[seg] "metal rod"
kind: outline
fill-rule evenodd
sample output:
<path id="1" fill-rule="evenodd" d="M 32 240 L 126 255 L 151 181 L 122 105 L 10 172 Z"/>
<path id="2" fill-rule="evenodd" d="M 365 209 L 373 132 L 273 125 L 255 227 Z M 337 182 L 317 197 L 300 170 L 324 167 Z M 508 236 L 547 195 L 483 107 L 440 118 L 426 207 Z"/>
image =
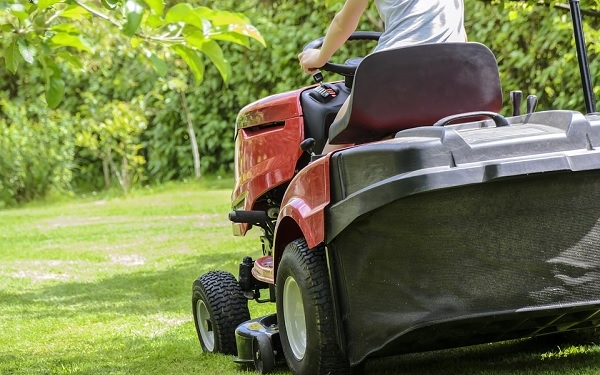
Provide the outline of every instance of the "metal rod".
<path id="1" fill-rule="evenodd" d="M 596 112 L 596 108 L 591 77 L 587 55 L 583 29 L 581 12 L 579 4 L 579 0 L 569 0 L 569 3 L 573 26 L 580 73 L 582 82 L 587 113 L 592 113 Z"/>

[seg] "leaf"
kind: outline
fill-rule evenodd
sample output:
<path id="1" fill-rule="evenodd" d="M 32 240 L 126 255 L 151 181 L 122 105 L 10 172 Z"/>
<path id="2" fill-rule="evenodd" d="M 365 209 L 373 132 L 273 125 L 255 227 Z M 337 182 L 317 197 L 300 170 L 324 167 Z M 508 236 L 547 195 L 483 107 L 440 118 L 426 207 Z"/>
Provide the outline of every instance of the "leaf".
<path id="1" fill-rule="evenodd" d="M 47 83 L 46 90 L 46 100 L 49 108 L 53 109 L 57 108 L 60 103 L 61 103 L 64 96 L 65 84 L 61 77 L 57 77 L 54 75 L 52 75 Z"/>
<path id="2" fill-rule="evenodd" d="M 234 13 L 226 11 L 213 11 L 213 13 L 207 16 L 213 24 L 218 26 L 223 25 L 237 24 L 246 25 L 250 24 L 249 20 L 244 16 L 242 14 Z"/>
<path id="3" fill-rule="evenodd" d="M 88 43 L 81 36 L 64 33 L 56 33 L 50 40 L 51 44 L 55 47 L 73 47 L 81 51 L 91 52 L 92 50 Z"/>
<path id="4" fill-rule="evenodd" d="M 151 14 L 146 18 L 145 23 L 146 25 L 151 27 L 152 28 L 158 28 L 164 25 L 165 23 L 163 19 L 159 15 L 155 14 Z"/>
<path id="5" fill-rule="evenodd" d="M 51 27 L 51 30 L 56 32 L 60 32 L 79 35 L 81 29 L 73 24 L 68 23 L 64 23 L 62 24 L 58 24 Z"/>
<path id="6" fill-rule="evenodd" d="M 250 37 L 258 41 L 262 45 L 266 48 L 266 43 L 259 31 L 253 26 L 248 24 L 244 25 L 237 24 L 237 25 L 231 24 L 228 28 L 228 32 L 241 35 Z"/>
<path id="7" fill-rule="evenodd" d="M 122 32 L 126 35 L 131 37 L 136 33 L 141 23 L 143 17 L 144 7 L 136 0 L 127 0 L 124 7 L 125 12 L 127 21 L 122 28 Z"/>
<path id="8" fill-rule="evenodd" d="M 179 45 L 176 45 L 171 47 L 186 63 L 193 73 L 198 84 L 203 80 L 204 74 L 205 69 L 202 60 L 196 51 L 190 49 Z"/>
<path id="9" fill-rule="evenodd" d="M 72 54 L 68 51 L 64 50 L 57 52 L 57 55 L 66 61 L 70 64 L 77 69 L 82 69 L 83 65 L 80 60 L 77 56 Z"/>
<path id="10" fill-rule="evenodd" d="M 160 15 L 163 13 L 165 5 L 163 0 L 144 0 L 145 2 L 155 14 Z"/>
<path id="11" fill-rule="evenodd" d="M 197 48 L 203 53 L 208 56 L 213 63 L 217 68 L 223 79 L 227 84 L 231 75 L 231 68 L 224 56 L 222 50 L 216 41 L 199 37 L 203 34 L 198 32 L 191 35 L 184 37 L 188 44 Z"/>
<path id="12" fill-rule="evenodd" d="M 159 76 L 164 77 L 166 76 L 168 72 L 168 68 L 166 64 L 166 63 L 153 53 L 149 51 L 146 51 L 146 55 L 147 57 L 150 61 L 151 62 L 154 69 Z"/>
<path id="13" fill-rule="evenodd" d="M 204 26 L 202 18 L 197 15 L 191 5 L 184 3 L 180 3 L 170 8 L 167 12 L 165 16 L 165 21 L 168 23 L 178 23 L 182 22 L 186 24 L 194 26 L 203 31 Z"/>
<path id="14" fill-rule="evenodd" d="M 208 41 L 203 32 L 199 31 L 195 28 L 184 28 L 183 35 L 185 40 L 187 44 L 196 48 L 200 49 L 203 47 L 204 43 Z"/>
<path id="15" fill-rule="evenodd" d="M 118 0 L 101 0 L 101 3 L 105 9 L 111 10 L 115 10 L 119 2 Z"/>
<path id="16" fill-rule="evenodd" d="M 38 2 L 37 4 L 40 11 L 45 9 L 59 2 L 61 2 L 64 0 L 38 0 Z"/>
<path id="17" fill-rule="evenodd" d="M 68 6 L 64 10 L 57 13 L 60 17 L 66 18 L 77 19 L 91 18 L 91 14 L 89 13 L 83 8 L 77 5 L 73 4 Z"/>
<path id="18" fill-rule="evenodd" d="M 209 40 L 204 46 L 201 51 L 208 56 L 219 71 L 225 83 L 228 83 L 231 76 L 231 66 L 225 58 L 222 50 L 215 40 Z"/>
<path id="19" fill-rule="evenodd" d="M 46 90 L 45 94 L 46 100 L 48 107 L 53 109 L 58 107 L 64 96 L 65 84 L 61 76 L 60 70 L 56 64 L 50 60 L 46 59 L 44 65 L 43 63 L 45 73 L 46 81 Z"/>
<path id="20" fill-rule="evenodd" d="M 20 39 L 19 39 L 18 43 L 18 47 L 20 54 L 27 63 L 32 64 L 34 63 L 35 52 L 36 52 L 34 48 L 32 46 L 28 46 L 24 40 Z"/>
<path id="21" fill-rule="evenodd" d="M 17 28 L 11 24 L 3 24 L 1 25 L 0 26 L 0 31 L 5 32 L 10 32 Z"/>
<path id="22" fill-rule="evenodd" d="M 25 8 L 22 4 L 12 4 L 9 9 L 10 9 L 10 13 L 12 14 L 20 20 L 18 21 L 23 21 L 27 19 L 29 15 Z"/>
<path id="23" fill-rule="evenodd" d="M 9 46 L 5 53 L 5 63 L 10 72 L 16 73 L 18 68 L 19 62 L 19 54 L 17 53 L 18 49 L 18 41 L 15 37 L 12 42 Z"/>
<path id="24" fill-rule="evenodd" d="M 218 40 L 230 42 L 249 48 L 250 46 L 249 38 L 247 36 L 238 34 L 230 33 L 224 33 L 220 34 L 213 34 L 209 37 L 214 40 Z"/>
<path id="25" fill-rule="evenodd" d="M 201 6 L 200 7 L 194 8 L 193 11 L 198 17 L 202 18 L 211 19 L 217 11 L 207 7 Z"/>

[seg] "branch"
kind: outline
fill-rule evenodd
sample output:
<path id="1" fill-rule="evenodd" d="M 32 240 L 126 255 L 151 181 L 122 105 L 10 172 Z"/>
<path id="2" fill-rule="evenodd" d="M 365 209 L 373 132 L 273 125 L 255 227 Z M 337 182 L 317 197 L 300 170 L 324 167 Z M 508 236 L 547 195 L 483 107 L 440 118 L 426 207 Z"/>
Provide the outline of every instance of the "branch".
<path id="1" fill-rule="evenodd" d="M 107 21 L 120 28 L 121 26 L 120 24 L 112 19 L 108 16 L 96 10 L 77 0 L 73 0 L 73 2 L 79 6 L 87 11 L 94 16 L 101 18 Z"/>

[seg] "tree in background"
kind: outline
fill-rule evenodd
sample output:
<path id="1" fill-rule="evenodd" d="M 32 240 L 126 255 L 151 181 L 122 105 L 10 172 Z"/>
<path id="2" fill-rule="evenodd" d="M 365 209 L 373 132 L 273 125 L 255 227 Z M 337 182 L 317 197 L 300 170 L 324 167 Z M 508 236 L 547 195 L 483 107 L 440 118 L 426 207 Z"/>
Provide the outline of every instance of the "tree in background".
<path id="1" fill-rule="evenodd" d="M 72 153 L 69 172 L 73 175 L 66 189 L 102 189 L 105 185 L 102 153 L 95 153 L 82 142 L 75 142 L 76 136 L 93 128 L 83 126 L 93 117 L 89 110 L 90 96 L 98 106 L 124 102 L 142 110 L 144 128 L 130 140 L 137 155 L 145 160 L 135 169 L 136 177 L 131 182 L 155 183 L 193 178 L 198 167 L 192 154 L 193 145 L 198 147 L 200 169 L 204 172 L 225 173 L 232 171 L 234 126 L 237 113 L 243 106 L 262 97 L 311 84 L 311 78 L 299 70 L 296 56 L 305 44 L 323 34 L 333 15 L 341 4 L 339 0 L 311 1 L 301 4 L 288 0 L 215 0 L 210 6 L 216 9 L 233 9 L 244 14 L 260 30 L 267 48 L 252 48 L 251 36 L 242 43 L 220 43 L 221 52 L 231 69 L 226 83 L 219 68 L 207 54 L 196 52 L 204 73 L 200 85 L 186 59 L 167 44 L 157 43 L 137 35 L 146 32 L 153 14 L 149 2 L 141 2 L 144 9 L 141 22 L 133 38 L 117 30 L 115 24 L 90 15 L 77 19 L 79 38 L 86 41 L 90 49 L 51 45 L 44 50 L 56 58 L 60 76 L 65 83 L 59 116 L 49 109 L 36 109 L 34 116 L 13 110 L 6 124 L 26 124 L 36 117 L 48 117 L 43 126 L 58 126 L 58 118 L 69 118 Z M 484 43 L 494 52 L 498 60 L 505 96 L 504 114 L 509 114 L 508 91 L 516 89 L 540 96 L 539 109 L 570 109 L 583 111 L 584 107 L 568 9 L 559 2 L 465 0 L 466 24 L 469 40 Z M 16 75 L 9 70 L 5 55 L 0 61 L 0 90 L 9 104 L 15 107 L 39 106 L 47 91 L 46 69 L 38 61 L 42 55 L 36 52 L 33 64 L 27 63 L 14 39 L 16 34 L 13 27 L 4 25 L 0 43 L 5 52 L 11 47 L 20 60 Z M 587 0 L 582 4 L 586 37 L 593 79 L 598 75 L 599 61 L 598 0 Z M 335 62 L 370 52 L 374 45 L 348 44 L 333 57 Z M 112 16 L 120 31 L 127 23 L 126 10 L 109 10 L 98 3 L 85 2 Z M 376 11 L 371 5 L 359 27 L 362 31 L 381 28 Z M 16 22 L 7 5 L 0 4 L 0 19 L 4 24 L 9 17 Z M 113 149 L 114 165 L 121 165 L 120 154 Z M 2 159 L 7 151 L 0 146 L 0 160 L 12 160 L 10 155 Z M 340 77 L 327 73 L 326 80 L 335 80 Z M 65 2 L 58 2 L 53 8 L 65 7 Z M 187 30 L 200 30 L 194 26 L 187 26 Z M 5 172 L 0 164 L 0 180 Z M 71 18 L 58 18 L 69 24 Z M 112 172 L 112 183 L 119 179 Z M 170 8 L 165 5 L 163 19 Z M 0 113 L 0 119 L 8 117 L 6 113 Z M 190 9 L 199 9 L 190 3 Z"/>
<path id="2" fill-rule="evenodd" d="M 495 53 L 498 60 L 504 92 L 517 89 L 521 90 L 526 94 L 536 94 L 540 100 L 539 110 L 562 109 L 585 111 L 570 14 L 568 5 L 559 1 L 532 1 L 466 0 L 466 23 L 467 33 L 470 40 L 484 43 Z M 599 56 L 600 52 L 600 0 L 588 0 L 582 2 L 583 22 L 592 79 L 596 81 L 594 85 L 594 93 L 598 96 L 600 88 L 597 84 L 597 78 L 600 66 Z M 509 114 L 508 95 L 505 95 L 506 114 Z"/>
<path id="3" fill-rule="evenodd" d="M 7 78 L 2 85 L 7 107 L 13 102 L 39 106 L 38 97 L 42 92 L 48 107 L 54 109 L 62 103 L 63 111 L 55 112 L 40 108 L 41 116 L 53 124 L 57 114 L 65 114 L 78 121 L 70 127 L 69 144 L 74 145 L 76 154 L 73 158 L 73 147 L 68 151 L 76 179 L 95 170 L 96 161 L 101 162 L 105 186 L 110 185 L 111 174 L 126 192 L 132 184 L 145 178 L 145 154 L 140 136 L 146 124 L 145 102 L 153 82 L 162 77 L 168 80 L 172 70 L 191 72 L 195 84 L 200 84 L 204 77 L 206 58 L 212 63 L 225 83 L 229 81 L 232 70 L 218 42 L 228 42 L 248 48 L 252 38 L 264 45 L 263 37 L 244 15 L 185 3 L 168 6 L 161 0 L 107 0 L 82 2 L 77 0 L 22 0 L 9 4 L 0 4 L 0 40 L 3 50 L 0 72 Z M 13 133 L 28 129 L 41 134 L 53 127 L 42 129 L 39 123 L 33 124 L 25 111 L 18 112 L 0 124 Z M 21 190 L 38 191 L 28 184 L 30 171 L 17 168 L 0 168 L 0 179 L 19 185 Z M 9 166 L 17 154 L 25 154 L 23 147 L 11 149 L 7 144 L 0 152 L 0 158 Z M 188 118 L 194 165 L 199 178 L 200 160 L 194 130 Z M 20 201 L 19 196 L 31 197 L 45 194 L 20 194 L 14 189 L 4 189 L 3 201 Z M 42 137 L 31 137 L 27 145 L 34 151 Z M 51 188 L 68 189 L 72 186 L 68 182 L 60 184 L 43 184 Z M 152 69 L 152 75 L 140 68 L 139 58 Z M 98 74 L 98 79 L 87 79 L 86 74 Z M 9 112 L 4 112 L 2 117 L 7 117 Z"/>
<path id="4" fill-rule="evenodd" d="M 92 52 L 94 48 L 82 32 L 95 22 L 108 22 L 130 39 L 130 46 L 141 54 L 160 76 L 165 76 L 169 69 L 162 58 L 171 51 L 184 60 L 198 82 L 203 79 L 205 67 L 201 55 L 207 55 L 227 83 L 231 74 L 231 69 L 217 41 L 225 41 L 247 46 L 251 37 L 264 45 L 264 40 L 260 34 L 242 14 L 216 10 L 205 7 L 195 7 L 186 3 L 180 3 L 166 9 L 163 0 L 105 0 L 86 2 L 75 0 L 20 0 L 14 4 L 3 4 L 2 31 L 12 34 L 8 46 L 3 53 L 6 67 L 15 74 L 22 62 L 32 65 L 39 62 L 44 72 L 46 84 L 46 100 L 50 108 L 56 108 L 64 96 L 65 83 L 55 61 L 55 57 L 77 68 L 81 67 L 80 56 L 72 51 Z M 159 57 L 156 52 L 159 48 L 165 48 Z"/>

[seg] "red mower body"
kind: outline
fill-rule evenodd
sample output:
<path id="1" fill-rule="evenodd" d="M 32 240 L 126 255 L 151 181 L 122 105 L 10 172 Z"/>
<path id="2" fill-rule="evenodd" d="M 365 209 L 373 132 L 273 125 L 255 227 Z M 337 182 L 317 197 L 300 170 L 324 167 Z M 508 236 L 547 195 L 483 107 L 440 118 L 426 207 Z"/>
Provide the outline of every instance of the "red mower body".
<path id="1" fill-rule="evenodd" d="M 240 210 L 257 210 L 257 200 L 267 192 L 276 187 L 289 182 L 294 176 L 297 162 L 302 153 L 298 146 L 304 138 L 302 111 L 299 101 L 299 94 L 301 90 L 270 96 L 249 105 L 241 110 L 236 121 L 235 148 L 235 185 L 232 195 L 232 208 Z M 244 235 L 250 226 L 244 223 L 234 223 L 234 235 Z"/>

